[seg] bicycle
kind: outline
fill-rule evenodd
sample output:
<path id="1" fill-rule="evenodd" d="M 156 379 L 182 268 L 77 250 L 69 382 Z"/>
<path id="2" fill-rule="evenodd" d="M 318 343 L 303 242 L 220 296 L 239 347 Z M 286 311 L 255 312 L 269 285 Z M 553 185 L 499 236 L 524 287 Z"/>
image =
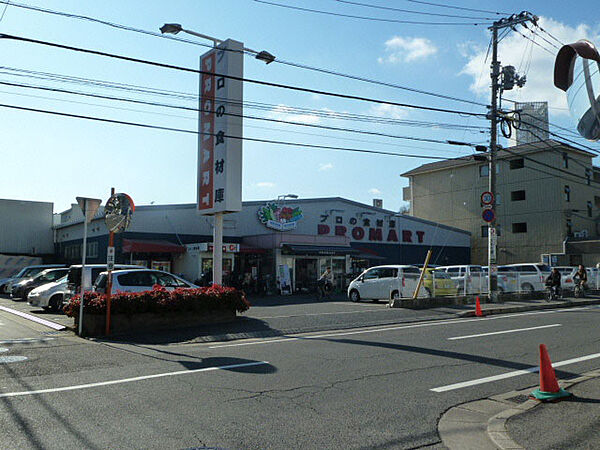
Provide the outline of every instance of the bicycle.
<path id="1" fill-rule="evenodd" d="M 327 280 L 328 281 L 324 281 L 320 280 L 317 282 L 318 296 L 318 300 L 325 300 L 325 299 L 329 300 L 330 298 L 330 294 L 331 294 L 333 290 L 333 286 L 331 282 Z"/>
<path id="2" fill-rule="evenodd" d="M 575 298 L 582 298 L 585 296 L 584 287 L 584 282 L 580 279 L 576 278 L 575 280 L 574 295 Z"/>
<path id="3" fill-rule="evenodd" d="M 560 299 L 561 295 L 561 291 L 560 286 L 547 286 L 548 291 L 548 295 L 546 299 L 549 302 L 555 301 Z"/>

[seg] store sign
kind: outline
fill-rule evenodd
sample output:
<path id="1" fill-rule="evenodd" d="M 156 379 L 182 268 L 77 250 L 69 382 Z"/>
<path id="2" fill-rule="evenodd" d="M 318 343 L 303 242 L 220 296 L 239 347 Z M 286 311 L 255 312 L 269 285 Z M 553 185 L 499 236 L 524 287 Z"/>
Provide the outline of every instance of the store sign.
<path id="1" fill-rule="evenodd" d="M 242 210 L 242 113 L 243 89 L 241 79 L 243 75 L 243 43 L 231 40 L 226 40 L 216 48 L 202 55 L 200 59 L 201 74 L 200 83 L 200 91 L 197 188 L 197 208 L 203 214 L 213 214 L 217 212 L 236 212 Z M 238 79 L 227 78 L 222 75 L 237 77 Z"/>
<path id="2" fill-rule="evenodd" d="M 344 225 L 336 225 L 332 228 L 330 225 L 321 223 L 317 225 L 317 231 L 318 235 L 328 235 L 332 234 L 336 236 L 349 236 L 355 241 L 383 242 L 394 243 L 392 242 L 413 243 L 424 243 L 425 231 L 401 229 L 396 230 L 394 222 L 394 229 L 389 225 L 386 233 L 383 227 L 365 227 L 357 225 L 352 227 L 348 227 Z M 378 221 L 374 221 L 376 226 Z"/>
<path id="3" fill-rule="evenodd" d="M 267 227 L 279 231 L 289 231 L 295 229 L 298 221 L 303 218 L 303 214 L 301 208 L 282 205 L 272 202 L 258 209 L 258 217 L 261 223 Z"/>
<path id="4" fill-rule="evenodd" d="M 187 244 L 186 247 L 188 253 L 201 252 L 213 252 L 213 243 L 206 243 Z M 231 244 L 227 243 L 222 246 L 223 252 L 230 253 L 236 253 L 240 251 L 240 244 Z"/>

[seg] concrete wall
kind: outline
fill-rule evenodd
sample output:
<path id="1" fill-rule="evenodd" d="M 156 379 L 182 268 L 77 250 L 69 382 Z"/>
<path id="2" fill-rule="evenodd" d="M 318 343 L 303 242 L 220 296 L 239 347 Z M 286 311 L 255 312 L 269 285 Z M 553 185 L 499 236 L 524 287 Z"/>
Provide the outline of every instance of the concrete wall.
<path id="1" fill-rule="evenodd" d="M 53 203 L 0 199 L 0 253 L 19 255 L 52 255 L 54 251 L 52 224 L 53 224 Z"/>

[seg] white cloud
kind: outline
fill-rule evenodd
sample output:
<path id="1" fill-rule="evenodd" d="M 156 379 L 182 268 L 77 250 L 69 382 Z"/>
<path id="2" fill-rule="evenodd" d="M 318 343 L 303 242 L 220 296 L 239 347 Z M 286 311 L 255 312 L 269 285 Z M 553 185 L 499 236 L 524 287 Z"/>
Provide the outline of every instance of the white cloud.
<path id="1" fill-rule="evenodd" d="M 319 166 L 318 170 L 321 171 L 325 171 L 330 170 L 334 167 L 332 163 L 320 163 Z"/>
<path id="2" fill-rule="evenodd" d="M 378 195 L 383 193 L 378 189 L 376 188 L 370 188 L 368 192 L 373 195 Z"/>
<path id="3" fill-rule="evenodd" d="M 263 181 L 265 182 L 260 182 L 256 183 L 256 186 L 260 188 L 273 188 L 275 185 L 275 183 L 271 182 Z"/>
<path id="4" fill-rule="evenodd" d="M 372 105 L 369 110 L 369 114 L 374 116 L 381 117 L 396 119 L 402 119 L 406 118 L 409 114 L 408 109 L 397 106 L 388 104 L 378 104 L 376 105 Z"/>
<path id="5" fill-rule="evenodd" d="M 281 120 L 304 123 L 309 124 L 316 124 L 320 122 L 320 117 L 316 115 L 308 113 L 299 113 L 290 107 L 284 104 L 280 104 L 269 112 L 268 117 L 274 119 Z"/>
<path id="6" fill-rule="evenodd" d="M 438 49 L 430 39 L 419 37 L 405 37 L 395 36 L 384 43 L 385 47 L 386 55 L 378 58 L 378 63 L 388 63 L 392 64 L 401 63 L 406 63 L 417 60 L 424 59 L 437 53 Z"/>
<path id="7" fill-rule="evenodd" d="M 552 54 L 535 45 L 518 33 L 513 31 L 499 43 L 498 50 L 499 59 L 503 65 L 512 65 L 523 73 L 528 66 L 527 81 L 524 88 L 515 88 L 511 91 L 505 93 L 505 97 L 523 101 L 548 101 L 551 108 L 560 108 L 550 111 L 555 114 L 568 114 L 567 107 L 566 94 L 553 85 L 553 68 L 557 50 L 541 39 L 522 27 L 518 27 L 519 31 L 536 42 L 552 51 Z M 487 48 L 471 46 L 460 47 L 458 51 L 467 54 L 468 61 L 460 73 L 472 77 L 470 89 L 483 99 L 490 99 L 490 80 L 489 73 L 490 59 L 484 62 Z M 549 18 L 540 17 L 539 25 L 562 42 L 569 43 L 585 38 L 598 42 L 599 36 L 595 36 L 591 27 L 585 24 L 581 24 L 574 28 Z M 552 43 L 553 39 L 538 29 L 535 31 Z"/>

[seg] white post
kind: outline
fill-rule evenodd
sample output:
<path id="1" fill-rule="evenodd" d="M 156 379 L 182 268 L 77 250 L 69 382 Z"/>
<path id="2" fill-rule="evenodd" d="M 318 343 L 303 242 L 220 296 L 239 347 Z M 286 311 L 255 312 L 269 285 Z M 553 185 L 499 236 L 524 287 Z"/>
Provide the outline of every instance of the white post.
<path id="1" fill-rule="evenodd" d="M 432 283 L 432 297 L 435 298 L 436 296 L 436 284 L 435 271 L 433 270 L 431 271 Z"/>
<path id="2" fill-rule="evenodd" d="M 223 240 L 223 213 L 221 212 L 214 213 L 213 247 L 213 284 L 222 285 L 222 262 L 223 256 L 222 252 Z"/>
<path id="3" fill-rule="evenodd" d="M 84 304 L 85 282 L 85 269 L 87 246 L 87 217 L 88 201 L 84 199 L 84 209 L 83 213 L 84 217 L 83 245 L 82 254 L 81 279 L 81 296 L 80 301 L 79 324 L 79 336 L 82 336 L 83 314 Z"/>

